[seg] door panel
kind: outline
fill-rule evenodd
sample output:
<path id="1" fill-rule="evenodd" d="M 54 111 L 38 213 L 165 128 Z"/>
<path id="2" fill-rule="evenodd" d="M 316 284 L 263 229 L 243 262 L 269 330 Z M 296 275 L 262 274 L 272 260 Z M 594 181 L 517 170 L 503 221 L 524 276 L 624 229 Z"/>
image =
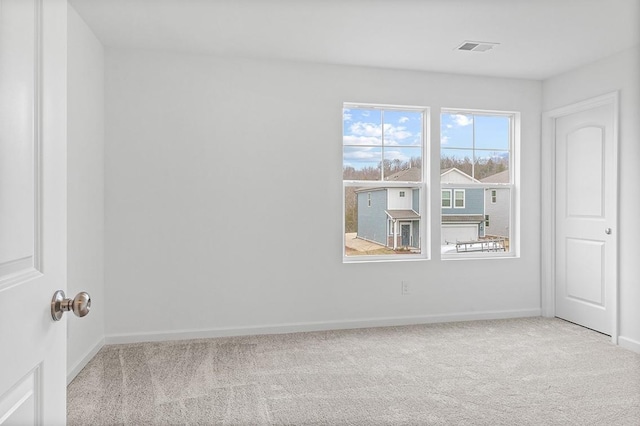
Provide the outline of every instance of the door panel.
<path id="1" fill-rule="evenodd" d="M 50 303 L 55 289 L 66 289 L 66 24 L 67 3 L 63 0 L 0 0 L 0 310 L 3 314 L 0 325 L 0 424 L 64 424 L 66 415 L 66 327 L 64 322 L 55 323 L 51 318 Z"/>
<path id="2" fill-rule="evenodd" d="M 0 244 L 0 282 L 13 274 L 30 270 L 34 265 L 35 200 L 34 191 L 35 186 L 34 153 L 34 125 L 35 67 L 35 8 L 33 3 L 19 3 L 20 0 L 3 0 L 0 4 L 2 8 L 0 12 L 0 106 L 2 149 L 0 157 L 0 185 L 1 190 L 0 217 L 0 235 L 3 240 L 11 241 L 11 244 Z"/>
<path id="3" fill-rule="evenodd" d="M 604 333 L 612 335 L 615 309 L 616 265 L 616 222 L 617 200 L 616 141 L 614 137 L 615 109 L 613 101 L 611 102 L 557 118 L 555 143 L 556 153 L 556 233 L 555 237 L 556 253 L 555 279 L 556 289 L 556 316 Z M 607 234 L 607 229 L 612 229 L 611 233 Z"/>
<path id="4" fill-rule="evenodd" d="M 603 151 L 604 133 L 602 128 L 596 127 L 584 127 L 571 132 L 566 135 L 566 168 L 567 172 L 566 197 L 567 217 L 583 217 L 587 216 L 602 217 L 603 213 L 603 201 L 602 192 L 604 180 L 603 167 Z"/>
<path id="5" fill-rule="evenodd" d="M 566 261 L 567 265 L 582 265 L 582 267 L 568 267 L 566 279 L 567 293 L 567 297 L 580 301 L 601 307 L 605 307 L 605 282 L 603 274 L 603 264 L 605 260 L 605 247 L 603 242 L 599 241 L 594 241 L 572 238 L 567 238 L 566 243 Z"/>
<path id="6" fill-rule="evenodd" d="M 42 397 L 41 392 L 41 388 L 38 386 L 39 380 L 40 367 L 38 366 L 19 381 L 4 395 L 0 399 L 0 424 L 15 425 L 29 425 L 42 423 L 39 410 L 39 401 Z"/>

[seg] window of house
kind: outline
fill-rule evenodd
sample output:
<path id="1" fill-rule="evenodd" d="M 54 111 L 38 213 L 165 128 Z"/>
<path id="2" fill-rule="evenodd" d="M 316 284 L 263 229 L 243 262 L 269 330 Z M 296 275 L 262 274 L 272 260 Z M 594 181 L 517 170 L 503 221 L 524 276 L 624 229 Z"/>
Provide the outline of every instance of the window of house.
<path id="1" fill-rule="evenodd" d="M 454 192 L 454 208 L 464 208 L 465 206 L 465 190 L 463 189 L 456 189 L 452 192 Z"/>
<path id="2" fill-rule="evenodd" d="M 425 156 L 427 149 L 428 121 L 427 108 L 347 103 L 343 108 L 343 133 L 344 257 L 345 261 L 406 259 L 426 256 L 427 250 L 426 244 L 425 201 L 426 187 L 424 167 L 427 163 Z"/>
<path id="3" fill-rule="evenodd" d="M 452 206 L 451 202 L 452 196 L 452 192 L 453 191 L 444 189 L 445 190 L 441 190 L 441 207 L 445 208 L 449 208 Z"/>
<path id="4" fill-rule="evenodd" d="M 514 148 L 517 144 L 518 113 L 486 111 L 442 109 L 440 119 L 440 157 L 441 189 L 443 196 L 441 212 L 441 250 L 443 258 L 490 256 L 501 256 L 514 253 L 512 225 L 515 221 L 513 215 L 512 197 L 514 186 Z M 445 194 L 451 190 L 454 200 L 445 201 Z"/>

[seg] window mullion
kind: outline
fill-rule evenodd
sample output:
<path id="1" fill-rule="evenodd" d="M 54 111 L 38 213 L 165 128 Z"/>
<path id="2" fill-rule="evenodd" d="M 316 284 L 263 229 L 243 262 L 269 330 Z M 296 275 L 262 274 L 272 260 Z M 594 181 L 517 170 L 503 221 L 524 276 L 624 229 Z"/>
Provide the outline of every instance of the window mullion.
<path id="1" fill-rule="evenodd" d="M 472 162 L 472 173 L 471 177 L 475 179 L 476 151 L 476 145 L 475 141 L 476 137 L 476 118 L 474 114 L 472 114 L 472 157 L 473 155 Z"/>
<path id="2" fill-rule="evenodd" d="M 381 143 L 381 180 L 384 181 L 385 179 L 384 167 L 385 151 L 384 124 L 384 110 L 381 110 Z"/>

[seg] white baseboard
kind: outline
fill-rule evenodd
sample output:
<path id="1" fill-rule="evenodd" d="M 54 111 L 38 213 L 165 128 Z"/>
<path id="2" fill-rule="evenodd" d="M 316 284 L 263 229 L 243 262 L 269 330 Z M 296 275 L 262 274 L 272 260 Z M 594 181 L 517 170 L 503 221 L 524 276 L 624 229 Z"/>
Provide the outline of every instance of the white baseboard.
<path id="1" fill-rule="evenodd" d="M 189 330 L 180 330 L 165 332 L 136 333 L 124 334 L 110 334 L 105 337 L 106 344 L 118 344 L 206 338 L 269 334 L 278 334 L 302 332 L 394 326 L 464 321 L 535 317 L 541 316 L 541 309 L 499 311 L 490 311 L 409 317 L 372 318 L 368 319 L 335 321 L 312 322 L 239 327 Z"/>
<path id="2" fill-rule="evenodd" d="M 640 353 L 640 342 L 626 337 L 620 336 L 618 338 L 618 342 L 619 346 L 624 347 L 622 348 L 628 349 L 637 353 Z"/>
<path id="3" fill-rule="evenodd" d="M 105 339 L 101 338 L 73 367 L 68 369 L 67 374 L 67 385 L 72 381 L 105 344 Z"/>

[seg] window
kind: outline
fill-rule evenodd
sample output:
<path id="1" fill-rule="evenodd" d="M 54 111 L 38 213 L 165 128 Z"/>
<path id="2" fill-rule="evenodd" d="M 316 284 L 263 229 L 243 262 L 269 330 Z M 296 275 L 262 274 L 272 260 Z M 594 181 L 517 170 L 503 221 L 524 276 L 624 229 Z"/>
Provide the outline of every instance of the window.
<path id="1" fill-rule="evenodd" d="M 441 203 L 441 207 L 446 208 L 451 208 L 452 204 L 451 203 L 452 194 L 451 190 L 441 190 L 441 198 L 442 202 Z"/>
<path id="2" fill-rule="evenodd" d="M 440 165 L 442 198 L 441 217 L 441 250 L 443 258 L 467 256 L 494 256 L 512 252 L 512 225 L 514 221 L 511 195 L 513 191 L 514 148 L 517 136 L 515 129 L 518 124 L 519 113 L 468 110 L 464 111 L 443 109 L 440 118 Z"/>
<path id="3" fill-rule="evenodd" d="M 424 197 L 426 186 L 423 169 L 428 133 L 427 108 L 377 105 L 345 104 L 343 108 L 343 149 L 344 235 L 344 259 L 348 261 L 413 258 L 426 255 L 422 244 L 427 227 L 424 222 Z"/>
<path id="4" fill-rule="evenodd" d="M 455 190 L 454 191 L 454 208 L 464 208 L 465 206 L 465 190 L 463 189 L 457 189 Z"/>

